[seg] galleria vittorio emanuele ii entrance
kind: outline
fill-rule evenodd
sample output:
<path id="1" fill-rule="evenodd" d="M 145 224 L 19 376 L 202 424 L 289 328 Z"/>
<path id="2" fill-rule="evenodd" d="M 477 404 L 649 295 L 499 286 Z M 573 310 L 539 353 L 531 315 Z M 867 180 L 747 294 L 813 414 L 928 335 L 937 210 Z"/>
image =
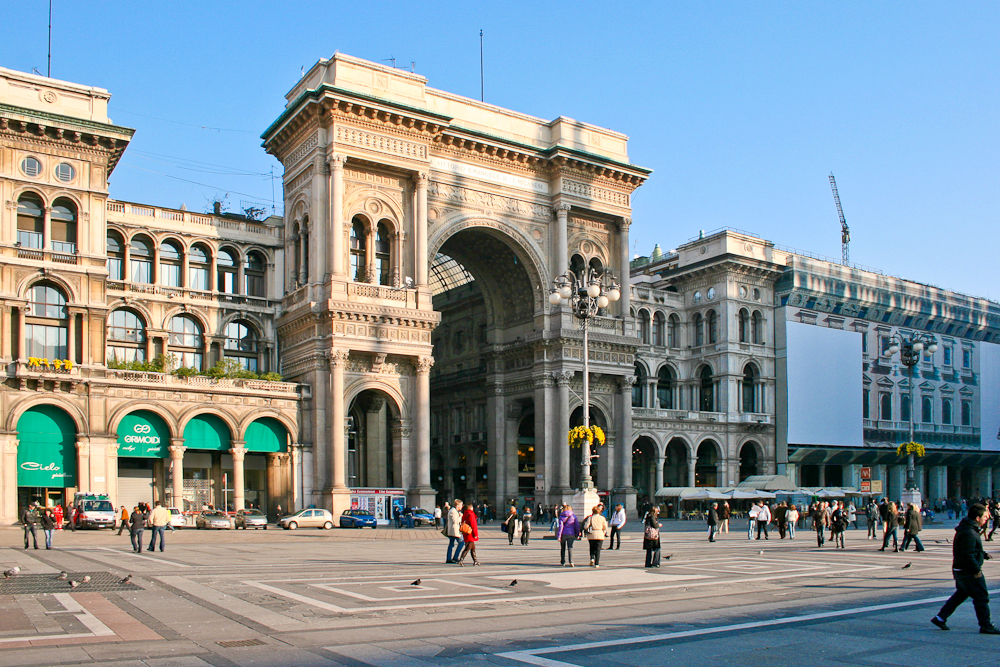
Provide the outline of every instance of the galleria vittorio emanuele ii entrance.
<path id="1" fill-rule="evenodd" d="M 627 283 L 631 193 L 650 173 L 628 163 L 625 135 L 561 117 L 546 121 L 429 88 L 421 76 L 337 54 L 316 64 L 289 93 L 286 110 L 264 134 L 265 147 L 285 165 L 286 252 L 284 312 L 278 324 L 286 376 L 309 387 L 302 437 L 305 500 L 338 511 L 348 506 L 352 487 L 390 487 L 406 493 L 408 504 L 426 506 L 457 496 L 471 501 L 553 503 L 569 498 L 580 479 L 580 453 L 568 447 L 566 437 L 575 412 L 582 416 L 583 333 L 569 309 L 547 301 L 553 279 L 571 267 L 607 268 Z M 596 486 L 632 506 L 631 402 L 636 346 L 627 289 L 620 300 L 590 322 L 591 415 L 609 434 L 594 467 Z"/>

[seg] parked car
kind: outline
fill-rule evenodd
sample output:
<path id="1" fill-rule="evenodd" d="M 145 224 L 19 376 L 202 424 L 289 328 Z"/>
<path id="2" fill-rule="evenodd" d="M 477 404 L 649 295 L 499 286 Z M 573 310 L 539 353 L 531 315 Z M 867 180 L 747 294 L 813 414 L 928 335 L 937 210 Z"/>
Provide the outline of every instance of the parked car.
<path id="1" fill-rule="evenodd" d="M 74 496 L 74 502 L 77 509 L 76 520 L 76 528 L 114 528 L 118 517 L 114 507 L 106 495 L 77 492 Z"/>
<path id="2" fill-rule="evenodd" d="M 221 511 L 213 510 L 204 510 L 196 516 L 196 528 L 201 529 L 231 529 L 232 525 L 228 516 Z"/>
<path id="3" fill-rule="evenodd" d="M 332 513 L 324 509 L 303 509 L 293 514 L 282 517 L 278 522 L 279 527 L 289 530 L 294 530 L 300 527 L 314 527 L 324 529 L 332 529 L 334 525 Z"/>
<path id="4" fill-rule="evenodd" d="M 404 510 L 404 515 L 408 514 L 412 516 L 414 525 L 418 526 L 423 525 L 433 525 L 434 521 L 433 513 L 421 508 L 409 507 Z"/>
<path id="5" fill-rule="evenodd" d="M 353 509 L 348 510 L 344 510 L 339 520 L 341 528 L 361 528 L 366 527 L 377 528 L 377 523 L 373 514 L 367 510 Z"/>
<path id="6" fill-rule="evenodd" d="M 168 509 L 170 513 L 170 525 L 175 528 L 185 528 L 187 525 L 187 518 L 180 509 L 172 507 Z"/>
<path id="7" fill-rule="evenodd" d="M 255 509 L 245 509 L 237 511 L 234 521 L 234 525 L 236 529 L 242 528 L 245 530 L 249 527 L 260 528 L 267 529 L 268 525 L 267 517 L 259 510 Z"/>

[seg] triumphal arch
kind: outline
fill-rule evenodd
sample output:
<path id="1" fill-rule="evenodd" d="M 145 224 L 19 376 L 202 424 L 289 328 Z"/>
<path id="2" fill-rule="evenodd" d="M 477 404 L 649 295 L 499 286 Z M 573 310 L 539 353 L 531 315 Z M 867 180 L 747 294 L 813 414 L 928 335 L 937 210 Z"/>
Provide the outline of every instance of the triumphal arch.
<path id="1" fill-rule="evenodd" d="M 631 193 L 649 176 L 649 170 L 628 163 L 626 135 L 563 117 L 547 121 L 428 87 L 423 76 L 338 54 L 313 66 L 287 95 L 286 109 L 263 135 L 265 149 L 283 162 L 287 254 L 284 303 L 278 327 L 284 376 L 309 386 L 302 434 L 305 501 L 339 511 L 348 505 L 350 487 L 405 488 L 409 504 L 428 506 L 454 496 L 497 504 L 513 499 L 550 504 L 569 497 L 580 476 L 579 452 L 566 446 L 566 429 L 582 417 L 582 332 L 567 308 L 547 302 L 552 280 L 571 265 L 607 267 L 627 285 Z M 621 300 L 592 322 L 590 337 L 591 417 L 609 433 L 596 465 L 597 487 L 631 500 L 631 388 L 637 344 L 626 289 Z"/>

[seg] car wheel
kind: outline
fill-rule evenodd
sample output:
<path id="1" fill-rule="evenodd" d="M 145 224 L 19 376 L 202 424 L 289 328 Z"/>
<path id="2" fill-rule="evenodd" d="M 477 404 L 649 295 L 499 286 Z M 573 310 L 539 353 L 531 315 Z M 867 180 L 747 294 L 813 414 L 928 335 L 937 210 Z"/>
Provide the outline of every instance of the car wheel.
<path id="1" fill-rule="evenodd" d="M 265 530 L 269 529 L 268 528 L 266 525 L 262 528 Z"/>
<path id="2" fill-rule="evenodd" d="M 298 528 L 298 524 L 293 521 L 288 523 L 288 529 L 291 530 L 295 530 Z"/>
<path id="3" fill-rule="evenodd" d="M 326 521 L 322 527 L 322 528 L 326 530 L 329 530 L 333 528 L 333 526 L 332 522 L 328 521 L 327 522 Z"/>

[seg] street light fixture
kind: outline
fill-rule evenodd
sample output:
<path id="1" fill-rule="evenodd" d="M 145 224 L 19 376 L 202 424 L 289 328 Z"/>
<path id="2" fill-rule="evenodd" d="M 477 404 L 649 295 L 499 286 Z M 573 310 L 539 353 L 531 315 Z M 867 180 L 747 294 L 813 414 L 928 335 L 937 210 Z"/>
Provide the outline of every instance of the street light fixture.
<path id="1" fill-rule="evenodd" d="M 555 279 L 548 299 L 553 306 L 565 303 L 571 306 L 574 316 L 580 320 L 583 333 L 583 426 L 590 431 L 589 398 L 589 321 L 596 316 L 612 302 L 618 301 L 621 295 L 620 287 L 611 271 L 607 269 L 597 269 L 588 266 L 580 270 L 579 275 L 570 269 Z M 583 441 L 581 489 L 585 491 L 594 489 L 591 473 L 591 459 L 597 457 L 591 455 L 589 438 Z"/>
<path id="2" fill-rule="evenodd" d="M 890 339 L 890 343 L 887 351 L 889 358 L 900 352 L 900 361 L 909 369 L 909 419 L 908 442 L 914 442 L 914 414 L 916 407 L 914 401 L 914 368 L 919 362 L 923 352 L 933 355 L 938 350 L 938 343 L 932 335 L 924 333 L 918 333 L 905 337 L 896 332 Z M 906 489 L 915 500 L 918 507 L 920 506 L 918 487 L 915 478 L 915 453 L 908 451 Z"/>

